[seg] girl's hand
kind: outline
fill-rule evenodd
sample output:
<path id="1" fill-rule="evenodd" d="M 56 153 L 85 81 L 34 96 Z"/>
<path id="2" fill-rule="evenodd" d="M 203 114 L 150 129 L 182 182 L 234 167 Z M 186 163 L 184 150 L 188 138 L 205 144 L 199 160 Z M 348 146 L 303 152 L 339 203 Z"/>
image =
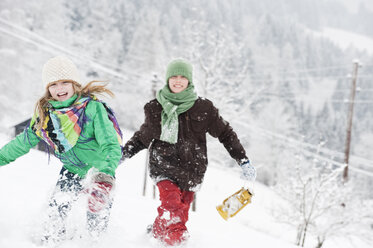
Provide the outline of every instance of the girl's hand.
<path id="1" fill-rule="evenodd" d="M 115 180 L 115 178 L 111 176 L 101 172 L 100 172 L 93 176 L 93 180 L 92 185 L 90 190 L 90 194 L 88 198 L 88 206 L 90 211 L 94 213 L 100 212 L 103 209 L 107 207 L 110 201 L 110 192 L 114 186 Z"/>

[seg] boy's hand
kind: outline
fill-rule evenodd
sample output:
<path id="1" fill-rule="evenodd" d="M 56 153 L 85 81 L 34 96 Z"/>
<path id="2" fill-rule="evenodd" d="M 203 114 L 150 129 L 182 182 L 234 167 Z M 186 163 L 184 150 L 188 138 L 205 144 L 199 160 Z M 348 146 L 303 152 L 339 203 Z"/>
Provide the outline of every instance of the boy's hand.
<path id="1" fill-rule="evenodd" d="M 240 165 L 242 169 L 242 171 L 241 178 L 247 181 L 255 181 L 256 177 L 256 170 L 254 166 L 250 164 L 250 161 L 248 160 L 246 161 Z"/>

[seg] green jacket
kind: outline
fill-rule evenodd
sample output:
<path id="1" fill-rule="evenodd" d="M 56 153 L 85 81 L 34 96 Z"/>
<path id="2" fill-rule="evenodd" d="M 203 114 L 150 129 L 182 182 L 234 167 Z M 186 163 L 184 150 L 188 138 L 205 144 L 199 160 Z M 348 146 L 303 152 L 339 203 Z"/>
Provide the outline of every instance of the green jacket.
<path id="1" fill-rule="evenodd" d="M 109 120 L 107 112 L 102 103 L 92 100 L 87 105 L 85 111 L 88 121 L 84 126 L 78 141 L 72 149 L 64 153 L 56 153 L 56 157 L 60 159 L 66 169 L 71 172 L 83 177 L 87 174 L 87 171 L 93 167 L 99 171 L 114 176 L 121 157 L 121 148 L 117 138 L 117 134 L 114 128 L 113 123 Z M 24 132 L 18 135 L 10 142 L 0 149 L 0 166 L 5 165 L 15 160 L 19 157 L 29 152 L 30 149 L 38 144 L 41 140 L 29 126 Z M 49 101 L 55 109 L 69 107 L 75 100 L 75 96 L 63 102 L 53 101 Z"/>

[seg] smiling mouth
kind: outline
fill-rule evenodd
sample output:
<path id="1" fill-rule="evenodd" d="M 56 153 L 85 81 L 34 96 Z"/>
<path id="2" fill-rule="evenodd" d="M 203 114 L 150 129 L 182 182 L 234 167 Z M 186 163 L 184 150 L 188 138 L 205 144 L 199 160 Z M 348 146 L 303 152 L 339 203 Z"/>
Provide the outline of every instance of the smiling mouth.
<path id="1" fill-rule="evenodd" d="M 64 92 L 66 93 L 58 93 L 57 95 L 58 97 L 62 97 L 67 96 L 68 93 Z"/>

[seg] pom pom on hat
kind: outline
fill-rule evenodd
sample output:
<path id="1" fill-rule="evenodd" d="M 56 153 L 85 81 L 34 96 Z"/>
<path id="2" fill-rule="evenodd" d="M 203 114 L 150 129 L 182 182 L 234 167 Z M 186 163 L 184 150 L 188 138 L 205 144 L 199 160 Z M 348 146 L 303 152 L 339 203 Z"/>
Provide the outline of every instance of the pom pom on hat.
<path id="1" fill-rule="evenodd" d="M 50 83 L 62 80 L 66 80 L 78 82 L 79 84 L 80 80 L 77 68 L 73 62 L 71 60 L 64 56 L 57 56 L 55 57 L 50 59 L 44 64 L 42 72 L 42 80 L 44 85 L 46 86 Z"/>
<path id="2" fill-rule="evenodd" d="M 166 82 L 167 84 L 170 77 L 179 75 L 183 76 L 188 79 L 189 83 L 193 84 L 192 80 L 193 76 L 193 69 L 192 65 L 188 62 L 184 60 L 180 59 L 177 59 L 170 62 L 167 67 L 166 76 Z"/>

